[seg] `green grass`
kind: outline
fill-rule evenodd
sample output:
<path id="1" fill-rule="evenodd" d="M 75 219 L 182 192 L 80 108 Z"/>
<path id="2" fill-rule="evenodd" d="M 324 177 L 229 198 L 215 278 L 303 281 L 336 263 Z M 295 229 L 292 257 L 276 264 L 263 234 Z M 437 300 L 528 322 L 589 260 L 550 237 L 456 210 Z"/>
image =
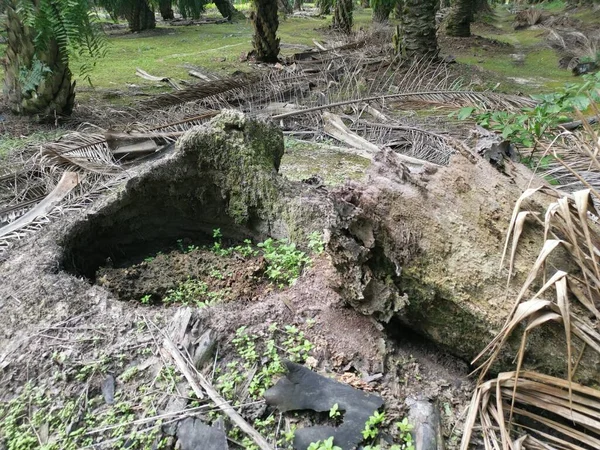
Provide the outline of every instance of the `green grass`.
<path id="1" fill-rule="evenodd" d="M 150 86 L 156 84 L 140 78 L 135 75 L 136 68 L 140 68 L 154 75 L 164 76 L 191 81 L 183 64 L 189 64 L 198 66 L 221 75 L 228 75 L 236 70 L 249 71 L 253 69 L 246 63 L 240 62 L 240 57 L 252 50 L 253 29 L 250 20 L 233 24 L 215 24 L 181 27 L 159 27 L 157 31 L 143 32 L 136 36 L 129 34 L 110 37 L 107 55 L 92 71 L 90 76 L 94 87 L 114 89 L 122 88 L 127 84 Z M 327 27 L 331 22 L 331 18 L 295 18 L 289 17 L 280 21 L 279 34 L 282 44 L 281 57 L 289 56 L 301 50 L 288 45 L 298 45 L 314 47 L 313 39 L 323 39 L 323 34 L 317 29 Z M 363 11 L 356 16 L 357 27 L 370 20 L 370 12 Z M 79 63 L 75 60 L 72 64 L 74 73 L 78 73 Z"/>
<path id="2" fill-rule="evenodd" d="M 15 150 L 19 150 L 31 145 L 33 145 L 56 139 L 66 132 L 62 129 L 55 129 L 57 130 L 39 131 L 32 133 L 27 136 L 13 137 L 6 134 L 0 134 L 0 159 L 1 159 L 10 152 Z"/>
<path id="3" fill-rule="evenodd" d="M 187 73 L 184 64 L 196 65 L 220 75 L 227 75 L 237 70 L 252 71 L 251 65 L 240 61 L 240 57 L 252 49 L 253 31 L 251 21 L 247 20 L 232 24 L 210 24 L 195 26 L 179 26 L 175 27 L 159 25 L 157 29 L 137 34 L 123 33 L 108 36 L 107 56 L 99 61 L 90 74 L 90 81 L 95 88 L 116 90 L 125 89 L 127 85 L 138 85 L 151 91 L 155 89 L 156 83 L 145 80 L 135 75 L 136 68 L 140 68 L 154 75 L 170 77 L 195 82 Z M 327 38 L 321 30 L 331 24 L 331 16 L 324 18 L 280 18 L 279 36 L 282 44 L 281 57 L 289 56 L 301 50 L 288 46 L 295 45 L 314 47 L 313 39 L 323 40 Z M 355 11 L 355 29 L 371 23 L 371 9 Z M 79 86 L 88 87 L 85 81 L 78 76 L 82 61 L 71 59 L 71 67 Z M 209 6 L 206 17 L 219 17 L 215 10 Z M 247 9 L 248 3 L 237 5 L 242 10 Z M 0 56 L 4 53 L 5 45 L 0 45 Z M 86 96 L 94 96 L 86 92 Z"/>
<path id="4" fill-rule="evenodd" d="M 515 65 L 509 54 L 497 54 L 492 57 L 472 56 L 472 54 L 467 55 L 457 56 L 457 61 L 467 64 L 476 65 L 484 69 L 495 73 L 501 79 L 516 79 L 529 80 L 530 83 L 518 85 L 522 86 L 521 91 L 529 93 L 553 90 L 558 87 L 562 87 L 565 83 L 575 81 L 571 73 L 558 67 L 558 58 L 555 52 L 550 49 L 542 49 L 527 54 L 524 64 L 519 66 Z"/>

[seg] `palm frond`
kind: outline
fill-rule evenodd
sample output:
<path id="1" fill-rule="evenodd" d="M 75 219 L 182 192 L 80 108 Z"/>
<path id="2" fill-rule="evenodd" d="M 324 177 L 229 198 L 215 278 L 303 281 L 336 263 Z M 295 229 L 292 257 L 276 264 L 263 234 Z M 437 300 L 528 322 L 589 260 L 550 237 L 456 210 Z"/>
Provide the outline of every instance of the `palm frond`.
<path id="1" fill-rule="evenodd" d="M 513 95 L 504 95 L 492 92 L 458 91 L 447 90 L 442 91 L 403 92 L 392 94 L 375 95 L 368 97 L 357 98 L 290 112 L 273 116 L 273 119 L 278 120 L 309 113 L 359 103 L 365 103 L 375 101 L 388 101 L 393 99 L 399 101 L 413 101 L 417 100 L 423 102 L 456 107 L 469 105 L 482 107 L 486 109 L 504 109 L 511 110 L 534 106 L 536 102 L 530 99 Z"/>
<path id="2" fill-rule="evenodd" d="M 116 162 L 104 136 L 100 134 L 94 134 L 80 133 L 76 132 L 64 136 L 56 142 L 43 146 L 40 156 L 39 163 L 41 167 L 63 166 L 73 170 L 82 170 L 90 172 L 105 173 L 114 173 L 121 170 Z"/>
<path id="3" fill-rule="evenodd" d="M 233 77 L 211 81 L 194 84 L 194 85 L 176 92 L 159 95 L 147 100 L 141 102 L 140 107 L 147 109 L 153 109 L 166 108 L 178 104 L 201 100 L 254 85 L 259 82 L 261 78 L 256 76 L 245 76 L 243 77 Z"/>
<path id="4" fill-rule="evenodd" d="M 483 383 L 475 390 L 470 407 L 471 413 L 468 417 L 460 450 L 466 450 L 475 429 L 476 417 L 480 417 L 481 431 L 486 449 L 516 448 L 538 448 L 584 450 L 592 450 L 600 447 L 600 391 L 558 378 L 528 371 L 500 373 L 497 378 Z"/>

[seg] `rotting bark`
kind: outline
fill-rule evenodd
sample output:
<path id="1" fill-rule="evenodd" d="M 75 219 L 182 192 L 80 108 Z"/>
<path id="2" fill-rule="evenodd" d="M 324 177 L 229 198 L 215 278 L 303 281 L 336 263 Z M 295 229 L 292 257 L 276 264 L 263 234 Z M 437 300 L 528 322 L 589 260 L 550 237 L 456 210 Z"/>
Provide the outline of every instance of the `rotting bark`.
<path id="1" fill-rule="evenodd" d="M 157 161 L 147 163 L 81 215 L 57 224 L 24 247 L 14 249 L 0 269 L 7 282 L 0 284 L 0 296 L 8 299 L 10 291 L 52 303 L 65 294 L 49 289 L 60 279 L 64 286 L 81 285 L 86 282 L 73 276 L 91 276 L 109 258 L 115 265 L 148 252 L 148 243 L 170 245 L 182 236 L 208 236 L 218 227 L 227 239 L 289 238 L 302 247 L 313 230 L 326 230 L 327 252 L 337 275 L 327 279 L 344 300 L 362 315 L 374 317 L 392 333 L 398 328 L 408 327 L 455 355 L 470 361 L 490 340 L 503 323 L 541 245 L 541 234 L 525 230 L 523 245 L 518 249 L 514 280 L 506 290 L 506 273 L 498 271 L 505 232 L 515 201 L 529 181 L 528 169 L 512 166 L 509 176 L 499 173 L 485 161 L 474 164 L 458 154 L 447 167 L 415 175 L 385 151 L 378 154 L 364 182 L 354 182 L 329 190 L 287 180 L 277 174 L 283 151 L 283 133 L 266 123 L 246 118 L 241 113 L 225 112 L 207 125 L 193 129 L 178 141 L 176 148 Z M 563 329 L 559 324 L 531 334 L 525 366 L 557 375 L 565 370 Z M 598 361 L 585 353 L 578 368 L 579 380 L 598 378 Z M 520 336 L 515 336 L 493 370 L 510 368 Z M 24 264 L 30 267 L 30 275 L 23 275 Z M 580 350 L 579 342 L 574 342 L 574 354 Z M 535 197 L 530 204 L 535 209 Z"/>

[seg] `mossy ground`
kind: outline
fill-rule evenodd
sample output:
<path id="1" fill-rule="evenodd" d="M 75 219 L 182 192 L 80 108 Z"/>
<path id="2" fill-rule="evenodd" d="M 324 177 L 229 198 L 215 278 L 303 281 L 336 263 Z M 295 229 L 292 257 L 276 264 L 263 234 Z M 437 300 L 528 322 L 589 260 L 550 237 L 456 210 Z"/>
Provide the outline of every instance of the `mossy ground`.
<path id="1" fill-rule="evenodd" d="M 329 185 L 341 184 L 348 179 L 359 180 L 365 175 L 365 169 L 369 166 L 370 161 L 358 155 L 353 155 L 343 151 L 331 144 L 310 142 L 287 138 L 285 142 L 285 151 L 280 169 L 280 173 L 292 180 L 304 180 L 318 173 L 323 179 L 324 184 Z"/>

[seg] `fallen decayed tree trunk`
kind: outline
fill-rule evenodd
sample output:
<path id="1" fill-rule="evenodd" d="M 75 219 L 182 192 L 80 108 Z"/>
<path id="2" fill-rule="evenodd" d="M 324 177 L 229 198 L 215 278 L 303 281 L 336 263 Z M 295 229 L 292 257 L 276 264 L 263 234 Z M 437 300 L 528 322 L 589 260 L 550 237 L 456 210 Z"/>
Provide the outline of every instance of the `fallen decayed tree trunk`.
<path id="1" fill-rule="evenodd" d="M 79 283 L 72 274 L 90 276 L 109 259 L 117 263 L 135 255 L 142 255 L 148 245 L 171 244 L 182 235 L 209 236 L 216 227 L 229 239 L 277 237 L 288 238 L 302 246 L 314 230 L 324 230 L 331 263 L 340 276 L 331 281 L 344 300 L 357 310 L 382 322 L 391 333 L 403 327 L 411 328 L 456 355 L 469 361 L 480 352 L 499 330 L 512 307 L 515 296 L 539 250 L 542 237 L 525 232 L 518 253 L 514 279 L 506 288 L 506 270 L 499 267 L 506 231 L 516 199 L 531 180 L 527 169 L 511 166 L 508 174 L 500 173 L 486 161 L 472 162 L 457 153 L 448 167 L 434 168 L 415 176 L 385 149 L 377 154 L 364 182 L 354 182 L 328 190 L 285 179 L 277 173 L 284 150 L 282 134 L 277 128 L 234 112 L 224 112 L 208 125 L 195 128 L 180 138 L 174 150 L 160 159 L 144 165 L 117 189 L 97 201 L 85 214 L 65 220 L 23 246 L 12 250 L 0 268 L 6 282 L 0 283 L 1 298 L 18 289 L 22 298 L 35 298 L 48 302 L 65 295 L 60 291 L 42 289 L 45 277 L 60 267 L 67 286 Z M 564 370 L 564 345 L 560 326 L 533 333 L 528 342 L 526 367 L 558 374 Z M 597 360 L 582 357 L 579 370 L 580 381 L 597 376 Z M 517 336 L 500 358 L 495 370 L 510 367 L 519 340 Z M 529 206 L 536 208 L 535 197 Z"/>

